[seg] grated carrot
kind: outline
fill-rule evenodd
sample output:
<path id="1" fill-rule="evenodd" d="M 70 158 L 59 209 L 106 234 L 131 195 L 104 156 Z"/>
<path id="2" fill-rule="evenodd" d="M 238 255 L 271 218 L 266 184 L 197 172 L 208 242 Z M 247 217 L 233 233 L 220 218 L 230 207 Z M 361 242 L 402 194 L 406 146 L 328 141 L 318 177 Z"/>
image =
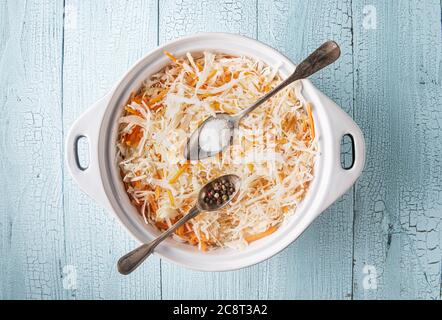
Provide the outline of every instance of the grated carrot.
<path id="1" fill-rule="evenodd" d="M 293 126 L 296 122 L 296 116 L 293 115 L 287 123 L 287 131 L 289 131 Z"/>
<path id="2" fill-rule="evenodd" d="M 245 238 L 245 240 L 249 243 L 253 242 L 254 241 L 258 240 L 271 234 L 277 230 L 277 227 L 275 226 L 271 226 L 265 231 L 257 234 L 251 235 Z"/>
<path id="3" fill-rule="evenodd" d="M 216 75 L 217 71 L 218 70 L 213 69 L 209 74 L 206 79 L 206 82 L 210 81 L 210 79 L 211 79 Z"/>
<path id="4" fill-rule="evenodd" d="M 303 132 L 306 132 L 307 128 L 307 123 L 303 118 L 302 123 L 302 128 Z"/>
<path id="5" fill-rule="evenodd" d="M 162 179 L 162 178 L 164 175 L 164 169 L 157 169 L 156 174 L 156 175 L 158 179 Z"/>
<path id="6" fill-rule="evenodd" d="M 129 146 L 133 146 L 137 145 L 143 136 L 143 131 L 142 131 L 140 126 L 135 126 L 132 130 L 132 132 L 126 135 L 124 138 L 125 143 Z"/>
<path id="7" fill-rule="evenodd" d="M 141 188 L 142 186 L 142 184 L 140 180 L 136 181 L 132 184 L 137 188 Z"/>
<path id="8" fill-rule="evenodd" d="M 210 107 L 216 111 L 219 111 L 220 109 L 220 103 L 217 101 L 214 101 L 210 102 Z"/>
<path id="9" fill-rule="evenodd" d="M 271 89 L 269 85 L 263 85 L 262 88 L 262 92 L 266 92 L 265 93 L 270 91 L 270 89 Z"/>
<path id="10" fill-rule="evenodd" d="M 167 224 L 161 221 L 156 221 L 155 224 L 159 229 L 167 229 L 169 228 Z"/>
<path id="11" fill-rule="evenodd" d="M 181 226 L 177 228 L 176 233 L 177 235 L 182 236 L 185 234 L 185 225 L 181 225 Z"/>
<path id="12" fill-rule="evenodd" d="M 164 107 L 164 104 L 157 104 L 155 105 L 150 107 L 150 110 L 153 111 L 159 110 L 160 108 Z"/>
<path id="13" fill-rule="evenodd" d="M 206 93 L 202 94 L 197 94 L 197 95 L 199 99 L 203 99 L 214 96 L 217 96 L 221 93 Z"/>
<path id="14" fill-rule="evenodd" d="M 155 198 L 158 199 L 159 199 L 161 190 L 161 187 L 157 185 L 155 189 Z"/>
<path id="15" fill-rule="evenodd" d="M 196 87 L 195 86 L 199 78 L 197 75 L 192 72 L 193 73 L 185 73 L 185 79 L 188 85 L 192 87 Z"/>
<path id="16" fill-rule="evenodd" d="M 196 64 L 198 69 L 200 72 L 203 71 L 204 67 L 200 62 L 197 62 Z"/>
<path id="17" fill-rule="evenodd" d="M 143 99 L 142 95 L 138 95 L 132 98 L 132 102 L 134 102 L 140 105 L 142 103 Z"/>
<path id="18" fill-rule="evenodd" d="M 200 243 L 200 248 L 202 252 L 206 252 L 207 250 L 207 245 L 205 241 L 203 240 L 201 240 Z"/>
<path id="19" fill-rule="evenodd" d="M 164 54 L 171 60 L 175 63 L 178 63 L 178 59 L 171 53 L 167 51 L 163 51 Z"/>
<path id="20" fill-rule="evenodd" d="M 133 115 L 140 116 L 140 117 L 142 116 L 140 112 L 131 108 L 127 106 L 126 105 L 125 110 L 126 112 Z"/>
<path id="21" fill-rule="evenodd" d="M 165 97 L 168 92 L 168 91 L 169 90 L 165 89 L 163 90 L 154 98 L 150 99 L 148 103 L 149 105 L 150 106 L 160 101 Z"/>
<path id="22" fill-rule="evenodd" d="M 312 107 L 311 103 L 307 103 L 307 110 L 309 122 L 311 129 L 311 135 L 313 141 L 315 138 L 315 130 L 313 118 L 312 113 Z"/>
<path id="23" fill-rule="evenodd" d="M 200 249 L 203 253 L 204 252 L 207 250 L 207 240 L 205 234 L 200 231 L 200 239 L 199 241 Z"/>
<path id="24" fill-rule="evenodd" d="M 158 208 L 156 201 L 152 198 L 154 197 L 149 196 L 148 199 L 149 204 L 152 210 L 155 212 L 159 209 Z"/>
<path id="25" fill-rule="evenodd" d="M 198 238 L 196 236 L 194 231 L 191 231 L 189 236 L 188 238 L 188 242 L 193 245 L 196 245 L 198 242 Z"/>
<path id="26" fill-rule="evenodd" d="M 133 90 L 130 94 L 129 98 L 126 104 L 131 104 L 131 103 L 133 100 L 135 96 L 135 92 Z"/>
<path id="27" fill-rule="evenodd" d="M 177 182 L 179 178 L 185 171 L 189 166 L 190 164 L 191 163 L 187 162 L 186 163 L 182 165 L 175 175 L 169 180 L 169 184 L 173 184 Z"/>
<path id="28" fill-rule="evenodd" d="M 167 191 L 170 203 L 172 207 L 175 207 L 175 200 L 173 196 L 172 191 L 169 189 L 167 189 Z"/>

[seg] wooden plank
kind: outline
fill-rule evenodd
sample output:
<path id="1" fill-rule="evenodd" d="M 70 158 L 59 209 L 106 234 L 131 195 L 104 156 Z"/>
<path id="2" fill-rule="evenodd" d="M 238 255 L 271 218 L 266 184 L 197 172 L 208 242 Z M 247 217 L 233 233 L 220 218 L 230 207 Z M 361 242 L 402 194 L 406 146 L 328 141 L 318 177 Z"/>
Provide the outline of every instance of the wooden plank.
<path id="1" fill-rule="evenodd" d="M 63 90 L 64 96 L 63 112 L 64 130 L 65 136 L 73 121 L 94 102 L 108 91 L 125 72 L 132 63 L 157 45 L 157 2 L 153 0 L 119 1 L 115 0 L 99 1 L 66 0 L 66 5 Z M 157 299 L 161 297 L 160 284 L 160 263 L 158 258 L 152 257 L 142 267 L 129 277 L 120 276 L 116 270 L 116 262 L 119 257 L 137 245 L 116 221 L 112 219 L 75 185 L 65 170 L 64 191 L 67 263 L 76 269 L 78 280 L 76 289 L 69 292 L 71 298 L 86 299 L 117 299 L 130 298 Z"/>
<path id="2" fill-rule="evenodd" d="M 441 1 L 382 1 L 378 0 L 318 1 L 161 1 L 160 42 L 199 31 L 227 31 L 256 36 L 298 61 L 326 38 L 335 38 L 343 45 L 344 53 L 339 65 L 313 78 L 315 84 L 356 117 L 366 136 L 368 157 L 366 170 L 356 189 L 355 204 L 350 192 L 326 213 L 293 245 L 266 263 L 236 272 L 220 273 L 191 272 L 162 261 L 162 284 L 159 258 L 154 258 L 130 277 L 120 277 L 114 269 L 117 256 L 136 245 L 123 230 L 74 185 L 63 167 L 62 143 L 71 123 L 92 103 L 107 91 L 134 60 L 157 44 L 157 1 L 94 1 L 66 0 L 64 63 L 63 58 L 63 1 L 0 1 L 0 153 L 0 176 L 3 180 L 0 205 L 0 256 L 9 258 L 0 260 L 0 298 L 160 298 L 163 285 L 163 298 L 351 298 L 352 205 L 356 214 L 354 236 L 355 262 L 353 276 L 354 298 L 441 298 L 441 197 L 440 132 L 442 96 L 441 87 Z M 364 289 L 364 266 L 373 266 L 377 273 L 377 289 Z M 67 290 L 63 278 L 71 265 L 77 274 L 76 290 Z M 364 29 L 365 13 L 373 9 L 377 12 L 377 29 Z M 350 55 L 353 11 L 354 57 Z M 355 108 L 353 112 L 353 92 L 350 82 L 355 86 Z M 350 62 L 354 58 L 354 73 Z"/>
<path id="3" fill-rule="evenodd" d="M 256 35 L 256 1 L 213 1 L 197 1 L 185 0 L 183 1 L 160 1 L 160 15 L 159 26 L 161 43 L 185 35 L 204 31 L 213 32 L 218 31 L 239 33 L 253 37 Z M 162 293 L 164 299 L 249 299 L 258 298 L 258 267 L 256 266 L 233 272 L 213 273 L 195 272 L 178 267 L 162 260 Z"/>
<path id="4" fill-rule="evenodd" d="M 160 42 L 164 42 L 186 35 L 193 34 L 199 32 L 228 32 L 240 34 L 252 37 L 256 37 L 257 30 L 256 19 L 256 14 L 257 0 L 226 0 L 218 1 L 214 0 L 204 1 L 180 0 L 164 1 L 160 1 L 160 15 L 159 26 Z"/>
<path id="5" fill-rule="evenodd" d="M 344 197 L 320 216 L 298 240 L 283 252 L 260 266 L 260 298 L 299 299 L 351 299 L 352 287 L 352 248 L 353 202 L 352 189 Z M 352 62 L 351 1 L 303 1 L 282 0 L 278 1 L 261 1 L 258 8 L 259 18 L 259 39 L 278 49 L 292 59 L 295 63 L 300 61 L 318 46 L 328 39 L 334 39 L 340 44 L 342 51 L 341 59 L 332 66 L 312 77 L 313 83 L 351 115 L 353 111 L 353 69 Z"/>
<path id="6" fill-rule="evenodd" d="M 358 71 L 355 80 L 355 117 L 362 126 L 367 142 L 367 161 L 365 173 L 357 185 L 356 196 L 354 292 L 354 298 L 437 299 L 441 297 L 442 191 L 442 170 L 440 159 L 442 151 L 441 136 L 442 110 L 441 61 L 442 57 L 441 32 L 441 4 L 439 0 L 427 1 L 362 1 L 353 1 L 355 48 L 355 67 Z M 374 267 L 377 277 L 376 288 L 363 283 L 367 276 L 363 271 L 366 265 Z M 368 28 L 375 9 L 378 24 L 374 30 Z"/>
<path id="7" fill-rule="evenodd" d="M 63 9 L 62 1 L 0 1 L 0 155 L 0 176 L 2 180 L 0 210 L 0 299 L 42 299 L 63 297 L 60 266 L 63 262 L 64 247 L 63 242 L 62 185 L 61 84 Z"/>

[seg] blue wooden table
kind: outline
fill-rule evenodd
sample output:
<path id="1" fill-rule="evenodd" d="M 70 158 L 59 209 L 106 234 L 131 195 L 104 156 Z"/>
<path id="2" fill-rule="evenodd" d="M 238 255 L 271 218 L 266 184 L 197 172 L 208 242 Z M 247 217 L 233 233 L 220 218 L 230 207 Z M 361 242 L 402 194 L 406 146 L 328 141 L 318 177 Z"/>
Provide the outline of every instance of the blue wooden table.
<path id="1" fill-rule="evenodd" d="M 183 298 L 198 299 L 251 298 L 268 299 L 316 298 L 333 299 L 437 299 L 441 299 L 442 217 L 442 49 L 440 0 L 274 0 L 160 0 L 0 0 L 0 208 L 0 299 L 22 298 L 65 299 L 168 299 Z M 362 177 L 352 189 L 317 220 L 298 240 L 277 256 L 256 266 L 233 272 L 209 273 L 189 271 L 154 257 L 130 277 L 123 277 L 116 272 L 115 263 L 119 256 L 136 245 L 119 224 L 78 189 L 68 174 L 64 162 L 64 138 L 73 121 L 90 105 L 109 90 L 131 64 L 151 49 L 169 40 L 200 31 L 222 31 L 243 34 L 260 40 L 278 49 L 296 62 L 327 39 L 334 39 L 342 45 L 343 54 L 339 62 L 313 78 L 313 82 L 354 118 L 364 132 L 367 145 L 367 163 Z"/>

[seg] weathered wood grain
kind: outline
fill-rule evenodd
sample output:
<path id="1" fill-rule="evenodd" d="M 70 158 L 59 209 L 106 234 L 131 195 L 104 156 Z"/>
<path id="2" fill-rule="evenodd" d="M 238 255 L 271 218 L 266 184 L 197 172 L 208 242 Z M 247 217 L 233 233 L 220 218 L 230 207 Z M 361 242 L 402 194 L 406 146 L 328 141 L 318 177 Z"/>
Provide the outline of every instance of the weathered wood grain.
<path id="1" fill-rule="evenodd" d="M 399 298 L 441 299 L 442 220 L 442 168 L 441 164 L 442 80 L 441 2 L 437 0 L 418 1 L 344 0 L 274 0 L 147 0 L 57 0 L 0 1 L 0 177 L 3 181 L 0 192 L 0 299 L 22 298 L 57 299 L 143 298 L 147 299 L 302 298 L 368 299 Z M 313 82 L 355 118 L 365 134 L 367 146 L 367 166 L 358 185 L 318 219 L 297 242 L 267 262 L 235 272 L 217 273 L 193 272 L 153 258 L 130 277 L 122 277 L 115 270 L 117 257 L 136 245 L 118 223 L 78 189 L 64 167 L 63 141 L 72 122 L 87 108 L 108 90 L 136 59 L 161 42 L 200 31 L 226 31 L 255 37 L 282 51 L 296 62 L 327 38 L 335 39 L 342 45 L 343 55 L 339 62 L 313 78 Z M 366 15 L 376 9 L 377 24 L 375 29 L 366 29 Z M 376 288 L 367 288 L 367 266 L 376 272 Z"/>
<path id="2" fill-rule="evenodd" d="M 260 298 L 298 299 L 347 299 L 352 297 L 352 271 L 353 203 L 353 192 L 351 189 L 343 198 L 320 216 L 298 240 L 283 252 L 260 266 Z M 353 86 L 351 1 L 305 1 L 279 0 L 277 1 L 260 1 L 258 9 L 259 17 L 258 31 L 259 39 L 283 52 L 296 63 L 303 59 L 313 50 L 328 39 L 334 39 L 341 45 L 342 56 L 336 63 L 312 77 L 313 83 L 352 116 L 353 109 Z"/>
<path id="3" fill-rule="evenodd" d="M 230 32 L 255 37 L 257 32 L 256 14 L 257 8 L 257 0 L 221 0 L 223 1 L 209 0 L 198 1 L 190 0 L 160 0 L 159 13 L 159 29 L 160 41 L 163 42 L 177 38 L 181 36 L 192 34 L 199 32 Z"/>
<path id="4" fill-rule="evenodd" d="M 442 65 L 441 28 L 441 4 L 439 0 L 429 1 L 353 1 L 354 26 L 355 94 L 355 117 L 362 127 L 367 140 L 367 161 L 365 173 L 357 185 L 356 194 L 354 295 L 356 299 L 375 298 L 439 299 L 441 295 L 442 193 L 441 141 L 442 101 L 441 69 Z M 376 272 L 377 288 L 364 285 L 364 268 L 368 265 L 374 266 Z M 367 29 L 368 15 L 375 8 L 378 23 L 375 29 Z"/>
<path id="5" fill-rule="evenodd" d="M 119 1 L 115 0 L 99 1 L 84 1 L 66 0 L 66 11 L 64 47 L 63 108 L 63 125 L 65 136 L 72 122 L 94 102 L 107 92 L 126 71 L 133 62 L 157 45 L 157 4 L 155 0 Z M 87 299 L 117 299 L 130 298 L 157 299 L 161 298 L 160 285 L 160 263 L 158 258 L 153 257 L 141 268 L 129 277 L 120 276 L 116 270 L 116 262 L 119 257 L 137 245 L 116 221 L 100 208 L 74 184 L 68 172 L 64 170 L 64 207 L 66 238 L 66 264 L 75 267 L 78 279 L 76 289 L 69 291 L 70 298 Z"/>
<path id="6" fill-rule="evenodd" d="M 63 10 L 62 1 L 0 1 L 0 164 L 1 192 L 0 212 L 0 299 L 42 299 L 63 297 L 60 266 L 63 262 L 64 250 L 63 215 L 62 210 L 62 186 L 61 85 Z"/>
<path id="7" fill-rule="evenodd" d="M 213 32 L 219 31 L 239 33 L 253 37 L 256 37 L 256 1 L 198 1 L 184 0 L 182 1 L 161 1 L 159 15 L 160 43 L 182 36 L 199 32 L 209 31 Z M 258 298 L 258 284 L 259 278 L 257 266 L 252 267 L 237 271 L 220 273 L 209 273 L 189 271 L 166 262 L 162 260 L 162 295 L 164 299 L 249 299 Z"/>

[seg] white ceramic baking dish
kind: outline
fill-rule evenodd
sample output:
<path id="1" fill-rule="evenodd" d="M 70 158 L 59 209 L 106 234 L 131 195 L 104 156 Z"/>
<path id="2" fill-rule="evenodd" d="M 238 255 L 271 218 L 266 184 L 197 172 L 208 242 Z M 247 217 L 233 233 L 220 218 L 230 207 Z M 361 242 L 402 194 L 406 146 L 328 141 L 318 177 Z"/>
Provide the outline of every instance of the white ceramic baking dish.
<path id="1" fill-rule="evenodd" d="M 166 50 L 180 56 L 188 52 L 197 52 L 208 51 L 249 56 L 263 61 L 271 67 L 281 62 L 280 75 L 286 77 L 294 71 L 295 65 L 283 55 L 274 49 L 258 41 L 237 35 L 222 33 L 204 33 L 177 39 L 150 52 L 133 66 L 110 92 L 87 110 L 72 126 L 66 141 L 66 155 L 69 171 L 82 190 L 115 215 L 132 236 L 142 243 L 150 241 L 159 234 L 157 230 L 145 224 L 126 194 L 115 159 L 118 119 L 131 92 L 138 89 L 142 81 L 169 63 L 162 51 Z M 243 251 L 228 249 L 219 249 L 204 253 L 200 252 L 194 247 L 169 239 L 155 250 L 158 255 L 171 261 L 189 268 L 207 271 L 222 271 L 236 269 L 252 265 L 271 257 L 292 243 L 312 222 L 321 213 L 349 189 L 360 175 L 363 169 L 365 156 L 365 148 L 363 136 L 359 128 L 351 118 L 332 101 L 313 86 L 309 80 L 303 80 L 303 96 L 314 104 L 313 113 L 320 152 L 315 163 L 315 177 L 306 197 L 291 218 L 273 234 L 253 243 Z M 340 144 L 342 137 L 348 133 L 353 139 L 354 165 L 346 171 L 341 167 L 340 156 Z M 83 170 L 79 167 L 76 144 L 80 136 L 89 139 L 90 161 L 88 168 Z"/>

